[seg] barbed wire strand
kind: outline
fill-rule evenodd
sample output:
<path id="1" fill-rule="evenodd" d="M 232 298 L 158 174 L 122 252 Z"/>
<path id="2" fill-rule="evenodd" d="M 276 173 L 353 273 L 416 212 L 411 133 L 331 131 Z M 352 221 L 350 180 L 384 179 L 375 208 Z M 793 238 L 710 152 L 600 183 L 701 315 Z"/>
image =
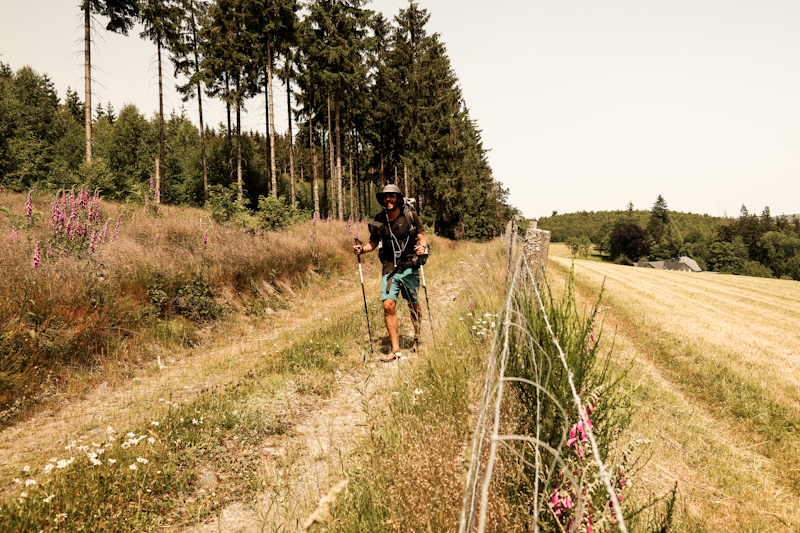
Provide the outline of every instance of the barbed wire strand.
<path id="1" fill-rule="evenodd" d="M 486 417 L 491 398 L 494 394 L 496 388 L 491 385 L 498 359 L 498 336 L 494 335 L 484 383 L 484 392 L 476 423 L 476 430 L 473 438 L 471 460 L 469 468 L 462 507 L 459 532 L 466 533 L 472 529 L 477 495 L 478 478 L 487 428 Z M 508 314 L 513 293 L 510 289 L 505 304 L 501 310 L 501 314 L 504 321 L 505 335 L 507 339 L 508 331 L 506 326 L 509 322 Z M 522 254 L 520 253 L 515 263 L 514 276 L 511 283 L 512 288 L 515 284 L 521 266 Z"/>
<path id="2" fill-rule="evenodd" d="M 583 408 L 581 399 L 575 387 L 572 372 L 567 364 L 566 357 L 552 329 L 537 285 L 533 283 L 538 302 L 547 328 L 553 342 L 558 350 L 560 359 L 567 373 L 568 380 L 576 407 L 584 425 L 584 429 L 590 442 L 594 459 L 598 467 L 596 477 L 602 480 L 605 486 L 615 513 L 619 528 L 622 533 L 628 533 L 617 496 L 611 484 L 611 476 L 600 457 L 598 448 L 587 413 Z M 528 274 L 534 276 L 527 261 L 524 261 Z"/>
<path id="3" fill-rule="evenodd" d="M 544 351 L 537 341 L 519 324 L 512 324 L 511 315 L 522 316 L 513 304 L 515 300 L 515 289 L 518 285 L 523 264 L 525 270 L 532 281 L 538 306 L 542 313 L 551 340 L 558 351 L 560 361 L 566 371 L 574 403 L 583 422 L 598 471 L 595 477 L 603 482 L 610 499 L 620 532 L 628 533 L 616 494 L 611 484 L 611 475 L 600 458 L 599 450 L 580 396 L 577 391 L 566 357 L 554 333 L 532 270 L 521 250 L 515 261 L 514 273 L 501 314 L 503 321 L 503 336 L 502 349 L 498 344 L 500 331 L 493 339 L 484 384 L 484 389 L 472 444 L 472 454 L 468 470 L 460 520 L 460 533 L 470 532 L 474 524 L 478 485 L 481 480 L 480 509 L 477 532 L 483 533 L 485 529 L 490 487 L 498 451 L 498 445 L 502 445 L 525 464 L 535 469 L 534 496 L 534 531 L 539 532 L 538 516 L 540 511 L 539 490 L 542 450 L 553 456 L 553 465 L 559 464 L 573 483 L 579 485 L 566 467 L 561 454 L 564 438 L 557 449 L 540 440 L 541 426 L 538 422 L 541 412 L 542 392 L 551 399 L 567 420 L 567 412 L 552 396 L 542 384 L 537 361 L 533 358 L 534 369 L 537 381 L 505 375 L 511 327 L 517 326 L 521 335 L 529 337 L 532 353 L 538 348 Z M 536 391 L 537 415 L 536 436 L 516 435 L 500 435 L 500 417 L 505 381 L 521 382 L 534 387 Z M 533 447 L 535 452 L 533 465 L 520 451 L 509 445 L 509 441 L 518 441 Z M 481 464 L 486 440 L 491 442 L 487 464 L 481 476 Z M 579 523 L 583 510 L 583 498 L 579 495 L 577 514 Z M 492 403 L 494 417 L 487 421 Z M 487 433 L 491 424 L 491 437 L 487 439 Z"/>

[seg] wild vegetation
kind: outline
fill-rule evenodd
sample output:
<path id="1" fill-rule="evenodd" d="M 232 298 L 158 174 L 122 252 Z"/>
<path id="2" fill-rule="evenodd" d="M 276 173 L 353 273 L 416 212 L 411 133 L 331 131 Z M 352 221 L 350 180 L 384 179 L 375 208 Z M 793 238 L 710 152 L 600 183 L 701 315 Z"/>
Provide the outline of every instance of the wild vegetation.
<path id="1" fill-rule="evenodd" d="M 627 386 L 635 386 L 632 400 L 639 410 L 633 422 L 631 436 L 652 440 L 652 456 L 639 481 L 658 495 L 678 483 L 675 531 L 718 531 L 726 528 L 744 531 L 794 531 L 800 527 L 797 469 L 797 380 L 793 371 L 797 363 L 797 305 L 800 289 L 794 281 L 737 276 L 721 276 L 629 268 L 602 262 L 574 260 L 576 289 L 588 301 L 604 285 L 606 327 L 616 331 L 616 346 L 622 362 L 632 361 Z M 562 279 L 569 275 L 571 262 L 568 248 L 551 245 L 551 274 Z"/>
<path id="2" fill-rule="evenodd" d="M 630 264 L 634 261 L 670 260 L 682 256 L 694 258 L 703 270 L 759 277 L 800 280 L 800 219 L 794 216 L 772 216 L 767 206 L 760 216 L 749 213 L 743 205 L 739 218 L 721 218 L 669 211 L 666 201 L 659 195 L 650 211 L 635 211 L 631 205 L 627 211 L 565 214 L 542 218 L 539 222 L 541 228 L 551 230 L 553 242 L 564 242 L 573 248 L 575 256 L 587 257 L 589 243 L 611 260 L 621 264 Z"/>
<path id="3" fill-rule="evenodd" d="M 0 62 L 0 188 L 16 192 L 39 191 L 55 192 L 84 185 L 109 199 L 142 202 L 155 177 L 155 203 L 199 207 L 205 205 L 214 187 L 231 188 L 244 209 L 256 210 L 263 196 L 319 218 L 358 219 L 374 213 L 374 190 L 388 182 L 399 184 L 407 197 L 416 197 L 423 222 L 444 237 L 485 239 L 499 234 L 514 210 L 507 205 L 507 191 L 493 178 L 475 121 L 469 114 L 441 37 L 427 32 L 428 13 L 412 2 L 391 20 L 364 8 L 360 0 L 320 0 L 309 3 L 301 18 L 300 4 L 292 0 L 171 0 L 167 1 L 87 0 L 80 5 L 86 16 L 86 90 L 83 100 L 69 88 L 62 102 L 48 77 L 26 65 L 16 70 Z M 111 102 L 91 104 L 91 25 L 105 20 L 107 30 L 126 34 L 138 23 L 157 50 L 160 88 L 168 59 L 185 98 L 198 100 L 199 127 L 193 125 L 183 110 L 165 114 L 162 103 L 150 120 L 132 104 L 116 110 Z M 266 104 L 267 135 L 240 130 L 240 115 L 244 102 L 262 95 Z M 282 81 L 289 108 L 289 130 L 281 136 L 275 130 L 273 82 Z M 226 123 L 214 126 L 202 122 L 202 95 L 222 99 L 228 108 Z"/>
<path id="4" fill-rule="evenodd" d="M 219 225 L 200 209 L 107 203 L 83 189 L 66 191 L 54 196 L 2 193 L 0 204 L 9 217 L 1 229 L 5 244 L 0 250 L 0 264 L 3 268 L 2 291 L 7 296 L 0 304 L 0 352 L 3 358 L 0 380 L 0 422 L 6 423 L 28 406 L 52 396 L 70 367 L 94 368 L 119 358 L 135 361 L 148 358 L 145 347 L 150 338 L 166 344 L 195 345 L 202 329 L 227 313 L 261 314 L 280 305 L 292 288 L 340 274 L 343 263 L 342 250 L 352 243 L 353 236 L 366 234 L 365 225 L 314 219 L 282 232 L 261 230 L 258 216 L 251 219 L 252 231 L 243 230 L 241 225 Z"/>

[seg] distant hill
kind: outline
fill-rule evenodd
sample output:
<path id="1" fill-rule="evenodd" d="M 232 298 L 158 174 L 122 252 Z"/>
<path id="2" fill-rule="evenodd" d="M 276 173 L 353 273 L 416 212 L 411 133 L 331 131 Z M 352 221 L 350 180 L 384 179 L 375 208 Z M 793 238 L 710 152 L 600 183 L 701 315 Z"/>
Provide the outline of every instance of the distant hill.
<path id="1" fill-rule="evenodd" d="M 634 210 L 631 214 L 626 210 L 614 211 L 583 211 L 575 213 L 558 214 L 538 219 L 538 228 L 551 231 L 551 242 L 564 242 L 567 238 L 587 236 L 595 243 L 600 242 L 612 224 L 620 217 L 627 214 L 631 215 L 636 223 L 642 227 L 646 227 L 650 216 L 650 210 Z M 691 231 L 698 230 L 708 241 L 713 236 L 718 225 L 723 219 L 719 217 L 671 211 L 669 216 L 683 238 Z"/>

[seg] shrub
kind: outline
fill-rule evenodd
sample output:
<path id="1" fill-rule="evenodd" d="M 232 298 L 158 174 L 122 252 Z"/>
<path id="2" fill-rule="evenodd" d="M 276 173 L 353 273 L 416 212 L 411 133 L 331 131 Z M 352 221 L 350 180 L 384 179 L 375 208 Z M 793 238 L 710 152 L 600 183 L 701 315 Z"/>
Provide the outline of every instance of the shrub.
<path id="1" fill-rule="evenodd" d="M 232 184 L 227 188 L 220 184 L 209 187 L 209 198 L 205 207 L 214 221 L 220 224 L 233 221 L 240 221 L 247 216 L 247 209 L 243 202 L 238 201 L 238 191 L 235 184 Z"/>
<path id="2" fill-rule="evenodd" d="M 259 227 L 266 230 L 273 230 L 287 226 L 296 221 L 302 219 L 302 212 L 290 205 L 284 197 L 263 196 L 259 196 L 258 201 L 257 219 Z"/>

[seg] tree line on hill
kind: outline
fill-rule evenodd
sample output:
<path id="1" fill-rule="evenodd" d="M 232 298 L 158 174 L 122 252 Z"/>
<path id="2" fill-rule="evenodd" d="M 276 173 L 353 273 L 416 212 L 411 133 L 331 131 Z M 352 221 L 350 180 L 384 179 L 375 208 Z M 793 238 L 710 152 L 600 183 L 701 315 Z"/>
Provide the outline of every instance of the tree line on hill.
<path id="1" fill-rule="evenodd" d="M 0 186 L 13 190 L 56 189 L 83 184 L 102 189 L 104 196 L 123 200 L 144 195 L 155 177 L 155 202 L 203 206 L 215 189 L 232 195 L 239 205 L 255 208 L 260 197 L 279 198 L 284 205 L 323 217 L 361 218 L 378 209 L 374 199 L 375 189 L 396 182 L 406 196 L 418 198 L 422 221 L 443 236 L 482 239 L 499 234 L 514 211 L 507 203 L 508 192 L 493 177 L 475 120 L 471 119 L 440 35 L 426 31 L 429 14 L 412 1 L 391 20 L 364 8 L 362 0 L 314 0 L 302 7 L 294 0 L 84 0 L 86 81 L 84 99 L 69 88 L 62 103 L 48 77 L 26 66 L 15 71 L 0 62 Z M 104 19 L 106 30 L 127 34 L 139 22 L 142 36 L 156 45 L 160 97 L 164 57 L 169 59 L 185 100 L 197 99 L 199 129 L 193 125 L 184 111 L 165 117 L 161 96 L 158 113 L 149 120 L 130 103 L 117 112 L 111 104 L 91 106 L 91 28 L 96 16 Z M 246 100 L 264 95 L 267 135 L 241 130 L 240 122 Z M 289 110 L 286 135 L 275 133 L 273 78 L 282 81 Z M 202 121 L 203 95 L 221 99 L 227 107 L 226 122 L 214 128 Z"/>
<path id="2" fill-rule="evenodd" d="M 550 230 L 553 242 L 566 242 L 576 255 L 588 255 L 591 245 L 610 259 L 620 264 L 631 264 L 635 261 L 669 260 L 684 256 L 692 257 L 703 270 L 751 276 L 800 280 L 800 220 L 795 216 L 772 216 L 769 207 L 765 207 L 760 216 L 749 212 L 743 204 L 739 218 L 725 218 L 669 211 L 666 201 L 660 194 L 649 211 L 635 210 L 630 202 L 626 211 L 572 213 L 541 218 L 538 222 L 540 228 Z"/>

